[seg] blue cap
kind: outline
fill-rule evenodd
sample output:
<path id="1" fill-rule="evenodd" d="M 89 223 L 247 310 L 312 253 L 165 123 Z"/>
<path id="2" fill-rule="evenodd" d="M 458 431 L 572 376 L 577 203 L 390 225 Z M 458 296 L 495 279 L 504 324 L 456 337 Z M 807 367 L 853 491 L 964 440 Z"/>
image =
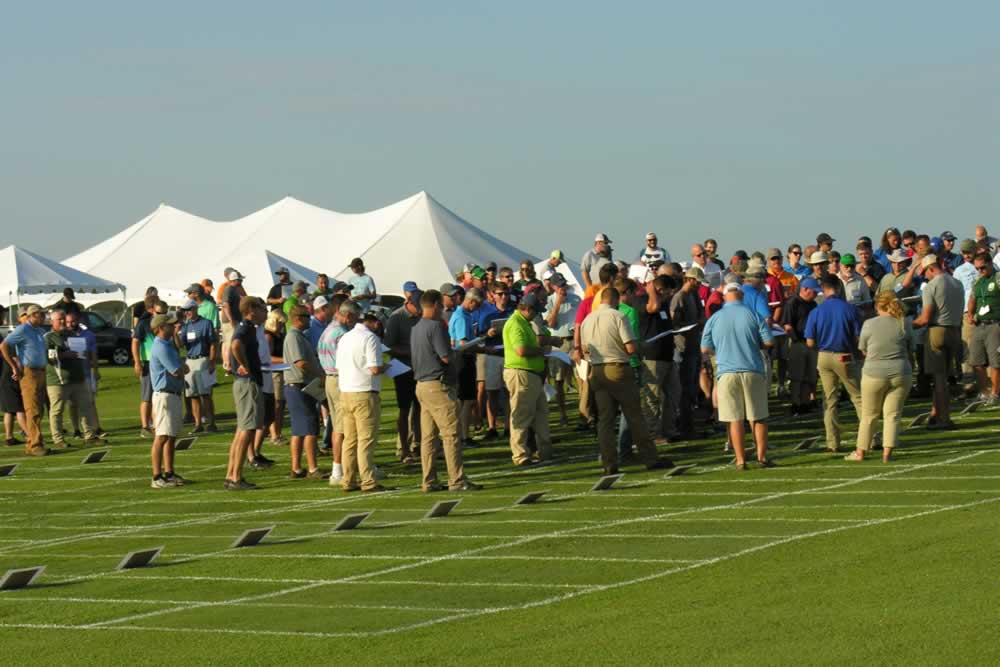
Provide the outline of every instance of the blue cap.
<path id="1" fill-rule="evenodd" d="M 800 282 L 799 288 L 808 288 L 816 291 L 820 291 L 820 286 L 818 282 L 815 278 L 809 277 Z"/>
<path id="2" fill-rule="evenodd" d="M 404 293 L 407 292 L 413 292 L 418 290 L 418 287 L 415 281 L 408 281 L 404 283 L 402 288 Z"/>
<path id="3" fill-rule="evenodd" d="M 941 237 L 936 236 L 930 239 L 930 245 L 936 250 L 941 249 L 943 245 Z"/>

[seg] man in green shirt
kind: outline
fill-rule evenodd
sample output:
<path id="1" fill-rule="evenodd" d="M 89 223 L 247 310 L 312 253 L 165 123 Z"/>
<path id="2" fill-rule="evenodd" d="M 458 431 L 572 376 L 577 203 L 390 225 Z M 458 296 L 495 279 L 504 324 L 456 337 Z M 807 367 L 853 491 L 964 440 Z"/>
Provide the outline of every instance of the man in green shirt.
<path id="1" fill-rule="evenodd" d="M 88 393 L 85 363 L 86 351 L 86 341 L 81 337 L 71 337 L 65 325 L 65 313 L 59 309 L 51 313 L 52 329 L 45 337 L 48 360 L 46 375 L 46 384 L 50 405 L 50 426 L 53 442 L 58 447 L 67 447 L 63 432 L 63 414 L 67 405 L 72 405 L 79 415 L 85 444 L 96 444 L 100 442 L 94 430 L 97 422 L 93 405 Z"/>
<path id="2" fill-rule="evenodd" d="M 517 466 L 529 466 L 534 463 L 551 459 L 551 439 L 548 421 L 548 404 L 544 389 L 544 374 L 546 366 L 544 346 L 557 345 L 561 342 L 558 338 L 545 335 L 536 335 L 531 322 L 545 307 L 535 290 L 523 297 L 516 310 L 509 318 L 503 329 L 504 361 L 503 378 L 510 396 L 510 442 L 513 463 Z M 528 447 L 529 433 L 532 429 L 534 433 L 537 451 L 533 456 Z"/>
<path id="3" fill-rule="evenodd" d="M 1000 401 L 1000 324 L 1000 278 L 996 273 L 989 253 L 983 252 L 975 255 L 974 264 L 979 278 L 974 284 L 972 294 L 967 304 L 966 313 L 967 320 L 976 326 L 969 347 L 969 362 L 975 369 L 981 393 L 988 401 L 987 405 L 992 405 Z"/>
<path id="4" fill-rule="evenodd" d="M 291 332 L 293 325 L 292 319 L 290 313 L 292 309 L 300 305 L 305 305 L 308 300 L 306 295 L 308 284 L 301 280 L 295 282 L 292 287 L 292 294 L 286 299 L 282 305 L 282 310 L 286 317 L 286 334 Z"/>

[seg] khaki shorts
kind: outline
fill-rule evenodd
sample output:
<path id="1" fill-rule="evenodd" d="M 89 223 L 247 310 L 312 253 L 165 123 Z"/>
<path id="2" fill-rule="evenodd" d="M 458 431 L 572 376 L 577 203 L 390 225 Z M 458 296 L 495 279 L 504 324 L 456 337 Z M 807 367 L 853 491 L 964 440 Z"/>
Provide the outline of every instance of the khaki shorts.
<path id="1" fill-rule="evenodd" d="M 568 379 L 572 371 L 572 367 L 554 358 L 548 358 L 547 363 L 550 380 L 558 382 Z M 573 350 L 573 338 L 564 339 L 562 343 L 557 349 L 567 354 L 571 354 Z"/>
<path id="2" fill-rule="evenodd" d="M 222 344 L 227 346 L 231 342 L 232 336 L 234 332 L 234 327 L 232 323 L 225 322 L 221 324 Z"/>
<path id="3" fill-rule="evenodd" d="M 264 414 L 263 394 L 260 386 L 251 380 L 237 380 L 232 383 L 237 420 L 236 431 L 253 431 L 263 428 Z"/>
<path id="4" fill-rule="evenodd" d="M 487 370 L 487 359 L 488 355 L 482 354 L 475 354 L 476 380 L 478 382 L 486 382 Z"/>
<path id="5" fill-rule="evenodd" d="M 970 346 L 969 363 L 975 367 L 981 367 L 1000 368 L 1000 353 L 998 349 L 1000 345 L 1000 323 L 976 325 Z"/>
<path id="6" fill-rule="evenodd" d="M 343 412 L 340 405 L 341 399 L 341 392 L 339 386 L 339 377 L 335 375 L 327 375 L 325 382 L 325 390 L 327 401 L 326 405 L 331 417 L 333 433 L 343 434 Z"/>
<path id="7" fill-rule="evenodd" d="M 951 327 L 931 326 L 928 331 L 926 344 L 924 348 L 924 362 L 927 373 L 934 375 L 949 375 L 954 359 L 961 358 L 963 344 L 960 327 Z"/>
<path id="8" fill-rule="evenodd" d="M 152 409 L 154 421 L 153 425 L 156 436 L 177 437 L 183 428 L 183 404 L 180 395 L 163 392 L 154 392 L 152 398 Z"/>
<path id="9" fill-rule="evenodd" d="M 186 393 L 187 397 L 198 397 L 210 395 L 215 382 L 215 374 L 208 371 L 208 358 L 200 358 L 187 360 L 189 372 L 185 377 L 187 385 Z"/>
<path id="10" fill-rule="evenodd" d="M 273 387 L 274 389 L 274 394 L 277 400 L 284 401 L 284 371 L 272 372 Z"/>
<path id="11" fill-rule="evenodd" d="M 817 364 L 818 358 L 817 349 L 809 348 L 804 341 L 795 341 L 790 343 L 789 354 L 788 374 L 791 381 L 804 383 L 816 386 L 818 379 Z"/>
<path id="12" fill-rule="evenodd" d="M 768 396 L 767 383 L 763 375 L 751 372 L 741 372 L 737 373 L 724 373 L 718 380 L 718 419 L 722 422 L 732 422 L 746 419 L 752 422 L 762 421 L 768 417 Z"/>

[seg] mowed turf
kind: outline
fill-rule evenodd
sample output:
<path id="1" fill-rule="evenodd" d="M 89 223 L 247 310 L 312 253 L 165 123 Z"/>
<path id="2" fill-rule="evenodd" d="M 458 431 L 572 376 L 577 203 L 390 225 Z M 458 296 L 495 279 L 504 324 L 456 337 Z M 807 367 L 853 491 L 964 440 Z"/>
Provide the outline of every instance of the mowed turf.
<path id="1" fill-rule="evenodd" d="M 86 451 L 76 447 L 43 459 L 24 459 L 18 446 L 0 450 L 0 463 L 21 463 L 14 476 L 0 479 L 0 571 L 44 564 L 47 571 L 31 588 L 0 593 L 0 660 L 5 664 L 126 663 L 149 658 L 169 664 L 295 664 L 325 660 L 420 664 L 781 663 L 995 664 L 1000 657 L 997 641 L 1000 525 L 1000 410 L 982 410 L 961 418 L 959 430 L 940 434 L 914 428 L 903 436 L 896 462 L 851 464 L 821 451 L 791 452 L 802 438 L 823 434 L 819 417 L 773 420 L 772 441 L 779 468 L 738 473 L 729 467 L 722 436 L 663 448 L 663 454 L 698 467 L 674 479 L 633 467 L 611 491 L 589 492 L 599 473 L 594 436 L 556 427 L 556 465 L 514 471 L 505 441 L 466 450 L 467 472 L 487 488 L 475 494 L 420 494 L 418 468 L 394 463 L 394 393 L 386 391 L 377 460 L 397 491 L 377 496 L 346 494 L 324 482 L 288 479 L 288 448 L 266 447 L 278 464 L 268 472 L 247 471 L 260 490 L 234 494 L 221 488 L 230 433 L 200 437 L 194 449 L 177 453 L 177 470 L 191 481 L 183 489 L 149 489 L 149 441 L 137 438 L 137 383 L 128 370 L 106 369 L 99 405 L 105 428 L 112 432 L 111 453 L 102 464 L 80 465 Z M 127 551 L 160 546 L 165 549 L 152 567 L 118 573 L 114 568 Z M 275 530 L 256 548 L 229 548 L 242 530 L 271 525 Z M 333 533 L 331 529 L 345 514 L 375 512 L 357 531 Z M 215 392 L 224 430 L 233 426 L 229 384 Z M 462 501 L 448 518 L 424 519 L 433 503 L 454 498 Z M 526 492 L 549 491 L 538 505 L 514 505 Z M 928 407 L 914 400 L 903 423 Z"/>

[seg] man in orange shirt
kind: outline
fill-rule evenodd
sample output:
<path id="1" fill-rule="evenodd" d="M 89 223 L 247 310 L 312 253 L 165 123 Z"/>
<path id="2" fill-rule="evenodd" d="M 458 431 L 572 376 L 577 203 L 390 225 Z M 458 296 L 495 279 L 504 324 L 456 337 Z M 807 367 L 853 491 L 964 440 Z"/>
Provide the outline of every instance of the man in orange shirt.
<path id="1" fill-rule="evenodd" d="M 799 280 L 796 276 L 784 268 L 782 254 L 779 248 L 771 248 L 768 252 L 768 275 L 780 283 L 782 290 L 782 301 L 786 301 L 798 293 Z M 779 396 L 784 395 L 788 369 L 789 347 L 789 341 L 787 336 L 777 338 L 772 354 L 777 361 L 778 387 Z M 775 322 L 780 321 L 780 306 L 775 314 Z"/>

